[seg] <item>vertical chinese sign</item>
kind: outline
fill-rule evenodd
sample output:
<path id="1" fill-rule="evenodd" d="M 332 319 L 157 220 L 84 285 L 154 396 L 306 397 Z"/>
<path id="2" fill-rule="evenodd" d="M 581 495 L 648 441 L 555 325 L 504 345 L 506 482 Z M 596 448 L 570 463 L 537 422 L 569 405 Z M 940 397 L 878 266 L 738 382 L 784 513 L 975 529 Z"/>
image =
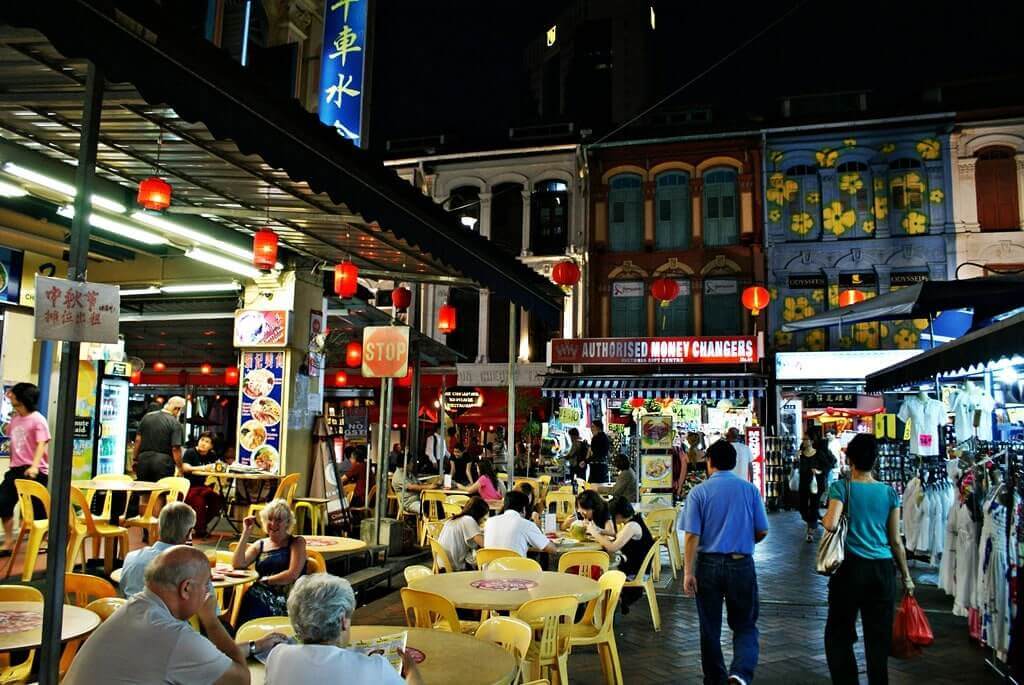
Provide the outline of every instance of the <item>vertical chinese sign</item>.
<path id="1" fill-rule="evenodd" d="M 363 99 L 367 85 L 364 68 L 367 61 L 367 35 L 370 0 L 326 0 L 324 15 L 324 36 L 322 53 L 318 111 L 321 122 L 335 128 L 340 135 L 351 140 L 357 147 L 363 143 L 363 123 L 362 119 Z"/>
<path id="2" fill-rule="evenodd" d="M 765 472 L 764 429 L 760 426 L 748 426 L 745 431 L 746 443 L 751 452 L 752 457 L 751 468 L 752 483 L 757 487 L 763 500 L 766 494 Z"/>
<path id="3" fill-rule="evenodd" d="M 242 398 L 238 439 L 239 443 L 238 460 L 240 464 L 254 466 L 271 473 L 278 473 L 281 465 L 282 426 L 284 411 L 282 402 L 285 374 L 285 351 L 247 351 L 242 354 Z"/>

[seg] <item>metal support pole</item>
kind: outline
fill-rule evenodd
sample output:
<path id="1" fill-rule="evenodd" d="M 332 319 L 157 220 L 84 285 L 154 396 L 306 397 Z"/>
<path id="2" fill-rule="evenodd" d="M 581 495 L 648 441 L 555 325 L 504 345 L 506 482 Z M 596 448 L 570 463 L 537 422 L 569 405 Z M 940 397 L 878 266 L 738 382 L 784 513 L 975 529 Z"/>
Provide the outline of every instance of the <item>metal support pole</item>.
<path id="1" fill-rule="evenodd" d="M 414 460 L 418 458 L 420 428 L 419 423 L 419 407 L 421 383 L 421 367 L 418 343 L 413 346 L 413 375 L 410 390 L 410 401 L 408 411 L 408 425 L 407 442 L 403 467 L 407 474 L 407 465 L 410 452 L 412 452 Z M 419 318 L 421 310 L 422 284 L 410 284 L 412 292 L 412 301 L 408 316 L 408 323 L 412 329 L 411 336 L 420 331 Z"/>
<path id="2" fill-rule="evenodd" d="M 70 495 L 74 420 L 78 377 L 79 343 L 66 341 L 62 343 L 59 379 L 59 395 L 55 425 L 56 433 L 50 468 L 50 524 L 40 658 L 39 682 L 44 685 L 57 685 L 59 678 L 59 666 L 62 649 L 62 625 L 64 598 L 64 583 L 70 510 Z M 75 214 L 71 227 L 68 279 L 85 282 L 90 229 L 88 223 L 101 115 L 104 81 L 102 72 L 95 64 L 89 63 L 86 83 L 78 161 L 75 177 L 76 194 L 74 201 Z"/>
<path id="3" fill-rule="evenodd" d="M 445 441 L 445 448 L 442 452 L 442 456 L 439 458 L 438 471 L 439 478 L 443 481 L 444 471 L 444 454 L 447 450 L 447 443 L 445 425 L 445 410 L 446 375 L 442 372 L 440 394 L 438 401 L 438 421 L 439 427 L 437 435 L 440 440 Z"/>
<path id="4" fill-rule="evenodd" d="M 41 412 L 45 415 L 49 415 L 50 396 L 55 348 L 54 342 L 49 340 L 42 340 L 40 346 L 39 369 L 38 373 L 37 384 L 39 391 L 39 399 L 38 406 Z"/>
<path id="5" fill-rule="evenodd" d="M 517 337 L 518 307 L 510 301 L 509 317 L 508 374 L 508 423 L 506 439 L 506 449 L 511 461 L 509 486 L 513 484 L 515 473 L 515 451 L 516 387 L 515 376 L 518 350 Z M 527 469 L 525 476 L 529 476 L 529 463 Z"/>
<path id="6" fill-rule="evenodd" d="M 380 387 L 379 402 L 378 430 L 374 440 L 374 451 L 378 457 L 383 449 L 386 449 L 387 439 L 385 436 L 385 429 L 391 425 L 386 423 L 385 408 L 388 402 L 387 393 L 387 386 L 386 379 L 382 378 Z M 367 477 L 365 481 L 364 506 L 369 506 L 369 492 L 371 488 L 371 483 L 370 474 L 372 470 L 373 460 L 368 457 L 366 468 L 367 468 Z"/>
<path id="7" fill-rule="evenodd" d="M 377 494 L 374 511 L 375 531 L 375 544 L 380 545 L 381 535 L 381 522 L 383 514 L 383 509 L 386 505 L 387 499 L 386 495 L 387 471 L 384 455 L 389 442 L 391 422 L 392 399 L 394 379 L 389 377 L 382 382 L 384 390 L 380 414 L 380 432 L 376 481 L 377 487 Z"/>

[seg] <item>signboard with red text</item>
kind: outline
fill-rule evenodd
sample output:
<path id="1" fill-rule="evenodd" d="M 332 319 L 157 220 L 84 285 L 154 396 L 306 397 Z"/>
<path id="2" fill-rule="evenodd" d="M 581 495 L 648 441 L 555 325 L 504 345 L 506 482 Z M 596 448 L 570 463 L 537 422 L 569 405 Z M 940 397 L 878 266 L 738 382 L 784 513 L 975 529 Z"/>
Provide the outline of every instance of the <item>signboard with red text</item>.
<path id="1" fill-rule="evenodd" d="M 367 378 L 402 378 L 408 374 L 410 328 L 406 326 L 368 326 L 363 329 L 362 364 L 362 377 Z"/>
<path id="2" fill-rule="evenodd" d="M 748 426 L 745 431 L 746 443 L 751 452 L 752 457 L 751 462 L 751 474 L 752 482 L 758 489 L 763 500 L 766 494 L 765 475 L 765 457 L 763 437 L 764 437 L 763 427 L 759 426 Z"/>
<path id="3" fill-rule="evenodd" d="M 636 364 L 737 364 L 758 362 L 761 355 L 758 338 L 753 336 L 692 337 L 635 338 L 599 338 L 555 339 L 550 344 L 549 365 L 558 364 L 629 365 Z"/>
<path id="4" fill-rule="evenodd" d="M 72 281 L 64 279 L 36 276 L 35 329 L 35 339 L 46 340 L 110 343 L 118 343 L 120 307 L 119 287 L 115 285 Z"/>

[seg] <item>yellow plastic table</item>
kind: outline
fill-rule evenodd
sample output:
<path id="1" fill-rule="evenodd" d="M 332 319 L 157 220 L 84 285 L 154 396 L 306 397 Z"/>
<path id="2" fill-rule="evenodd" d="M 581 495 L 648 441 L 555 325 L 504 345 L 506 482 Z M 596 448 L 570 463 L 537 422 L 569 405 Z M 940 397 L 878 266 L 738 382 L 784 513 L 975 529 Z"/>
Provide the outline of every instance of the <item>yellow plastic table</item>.
<path id="1" fill-rule="evenodd" d="M 439 594 L 450 600 L 456 607 L 475 610 L 514 611 L 526 602 L 535 599 L 572 594 L 580 602 L 586 602 L 598 596 L 600 592 L 599 584 L 593 580 L 576 575 L 552 572 L 494 571 L 468 571 L 425 576 L 411 581 L 410 587 Z"/>
<path id="2" fill-rule="evenodd" d="M 0 602 L 0 652 L 37 648 L 42 642 L 42 628 L 43 602 Z M 84 608 L 63 604 L 62 641 L 66 641 L 84 636 L 92 632 L 100 623 L 99 615 Z"/>

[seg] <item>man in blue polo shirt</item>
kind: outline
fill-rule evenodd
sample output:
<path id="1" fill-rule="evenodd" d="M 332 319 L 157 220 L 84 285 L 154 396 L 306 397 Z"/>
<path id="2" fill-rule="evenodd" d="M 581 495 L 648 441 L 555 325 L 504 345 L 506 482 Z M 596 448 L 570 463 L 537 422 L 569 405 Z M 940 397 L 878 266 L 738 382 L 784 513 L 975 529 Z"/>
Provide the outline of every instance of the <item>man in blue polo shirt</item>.
<path id="1" fill-rule="evenodd" d="M 706 684 L 738 683 L 748 685 L 752 682 L 759 655 L 757 620 L 759 608 L 757 579 L 752 556 L 755 544 L 766 538 L 768 527 L 766 512 L 757 487 L 736 476 L 732 471 L 736 464 L 736 451 L 730 443 L 720 439 L 707 450 L 709 479 L 689 492 L 680 529 L 685 531 L 685 557 L 684 594 L 695 596 L 700 626 L 702 667 Z M 722 601 L 726 604 L 729 625 L 733 632 L 733 660 L 727 672 L 721 647 Z"/>

